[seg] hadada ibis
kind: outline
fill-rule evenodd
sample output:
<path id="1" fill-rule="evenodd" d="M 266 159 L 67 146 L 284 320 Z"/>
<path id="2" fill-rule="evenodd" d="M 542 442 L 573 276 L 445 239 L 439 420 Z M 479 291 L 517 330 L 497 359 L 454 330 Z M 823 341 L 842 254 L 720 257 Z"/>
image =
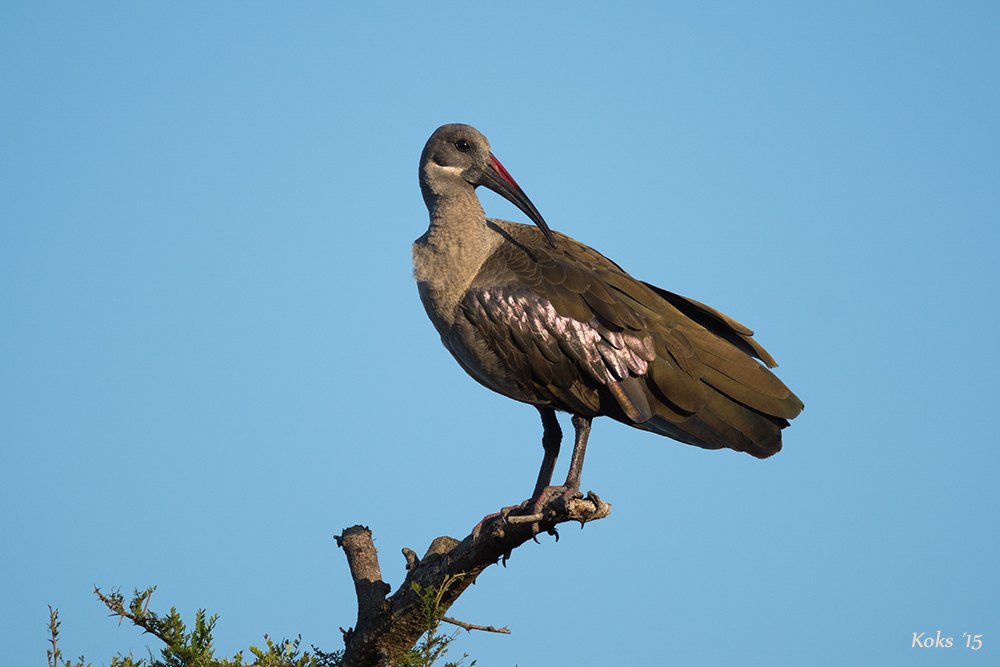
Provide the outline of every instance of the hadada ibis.
<path id="1" fill-rule="evenodd" d="M 414 273 L 422 302 L 444 345 L 468 374 L 489 389 L 538 408 L 543 424 L 543 460 L 531 501 L 537 503 L 554 492 L 568 499 L 579 493 L 581 471 L 592 418 L 604 415 L 627 425 L 707 449 L 729 448 L 763 459 L 781 450 L 781 431 L 803 410 L 804 403 L 767 369 L 777 363 L 753 338 L 753 331 L 709 306 L 636 279 L 597 251 L 550 228 L 521 188 L 495 157 L 485 136 L 469 125 L 449 124 L 435 130 L 421 154 L 419 173 L 421 191 L 430 216 L 429 229 L 413 244 Z M 564 487 L 549 487 L 562 436 L 555 411 L 570 413 L 575 430 L 575 445 Z M 515 204 L 536 226 L 486 217 L 475 190 L 485 185 Z"/>

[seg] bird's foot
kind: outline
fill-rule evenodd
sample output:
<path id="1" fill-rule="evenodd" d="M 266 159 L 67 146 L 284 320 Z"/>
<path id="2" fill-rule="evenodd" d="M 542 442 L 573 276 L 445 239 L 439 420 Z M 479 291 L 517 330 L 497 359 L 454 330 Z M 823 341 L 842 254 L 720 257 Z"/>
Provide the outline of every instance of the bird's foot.
<path id="1" fill-rule="evenodd" d="M 506 520 L 512 523 L 531 523 L 533 537 L 541 531 L 540 522 L 559 514 L 568 512 L 569 501 L 583 497 L 578 488 L 563 486 L 550 486 L 543 489 L 538 497 L 524 501 L 519 508 L 530 513 L 507 516 Z M 558 533 L 552 525 L 546 532 L 553 535 L 558 539 Z"/>
<path id="2" fill-rule="evenodd" d="M 504 524 L 530 524 L 533 540 L 542 531 L 559 538 L 555 527 L 556 523 L 571 520 L 579 521 L 582 525 L 587 522 L 605 517 L 609 514 L 610 506 L 590 490 L 585 497 L 578 488 L 564 486 L 551 486 L 543 489 L 537 497 L 526 500 L 517 506 L 504 507 L 500 512 L 487 515 L 474 527 L 472 535 L 474 540 L 479 540 L 484 529 L 503 533 Z M 547 523 L 549 527 L 542 528 Z"/>

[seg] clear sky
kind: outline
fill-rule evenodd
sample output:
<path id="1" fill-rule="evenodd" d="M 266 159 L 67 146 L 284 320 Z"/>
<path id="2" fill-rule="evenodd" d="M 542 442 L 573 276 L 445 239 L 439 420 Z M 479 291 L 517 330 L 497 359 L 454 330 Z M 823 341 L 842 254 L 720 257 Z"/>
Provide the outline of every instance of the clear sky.
<path id="1" fill-rule="evenodd" d="M 219 613 L 216 648 L 223 655 L 285 635 L 334 651 L 357 614 L 353 586 L 333 535 L 358 522 L 373 529 L 385 579 L 396 588 L 404 576 L 403 546 L 422 553 L 436 535 L 464 536 L 483 516 L 530 495 L 542 452 L 536 410 L 491 393 L 467 377 L 444 349 L 422 310 L 410 272 L 410 244 L 428 224 L 415 173 L 421 148 L 437 125 L 459 121 L 477 126 L 553 228 L 595 247 L 640 278 L 712 305 L 754 329 L 806 406 L 773 459 L 701 450 L 604 420 L 595 422 L 582 484 L 613 504 L 610 518 L 516 550 L 506 569 L 492 567 L 451 611 L 468 622 L 509 626 L 513 635 L 463 635 L 454 647 L 488 666 L 655 664 L 711 665 L 984 664 L 1000 645 L 998 381 L 1000 310 L 1000 6 L 993 2 L 803 3 L 375 3 L 5 2 L 0 8 L 0 652 L 2 665 L 45 664 L 47 604 L 61 610 L 63 652 L 105 665 L 115 653 L 158 651 L 158 640 L 109 619 L 91 589 L 158 587 L 151 609 Z M 487 214 L 524 221 L 522 213 L 491 192 L 482 191 Z M 951 649 L 913 649 L 912 633 L 954 637 Z M 966 649 L 963 633 L 983 635 L 981 651 Z"/>

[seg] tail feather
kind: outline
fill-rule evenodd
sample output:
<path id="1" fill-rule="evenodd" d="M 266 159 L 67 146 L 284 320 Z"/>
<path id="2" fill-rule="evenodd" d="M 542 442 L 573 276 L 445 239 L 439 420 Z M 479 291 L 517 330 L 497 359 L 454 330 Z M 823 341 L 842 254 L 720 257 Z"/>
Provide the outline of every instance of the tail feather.
<path id="1" fill-rule="evenodd" d="M 679 421 L 674 420 L 681 416 L 670 410 L 664 411 L 659 404 L 654 416 L 645 422 L 632 424 L 638 428 L 670 437 L 686 443 L 707 449 L 727 448 L 747 453 L 761 459 L 769 457 L 781 450 L 781 429 L 789 425 L 787 420 L 762 413 L 731 399 L 707 386 L 705 405 L 694 414 Z"/>

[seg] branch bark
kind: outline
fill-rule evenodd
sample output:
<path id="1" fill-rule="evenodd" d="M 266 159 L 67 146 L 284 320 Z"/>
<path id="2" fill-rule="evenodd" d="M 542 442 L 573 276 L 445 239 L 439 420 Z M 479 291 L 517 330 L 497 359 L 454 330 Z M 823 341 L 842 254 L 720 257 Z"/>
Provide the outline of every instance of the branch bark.
<path id="1" fill-rule="evenodd" d="M 489 516 L 461 541 L 445 536 L 434 539 L 421 560 L 412 550 L 403 548 L 408 576 L 390 598 L 391 587 L 382 580 L 370 529 L 362 526 L 348 528 L 335 540 L 345 551 L 358 599 L 358 615 L 355 627 L 344 631 L 345 649 L 342 662 L 345 667 L 388 667 L 395 664 L 395 659 L 413 647 L 426 629 L 422 601 L 411 585 L 414 581 L 423 589 L 430 587 L 440 588 L 446 577 L 464 574 L 443 594 L 441 610 L 446 611 L 487 567 L 510 557 L 513 550 L 536 535 L 532 521 L 526 521 L 523 510 Z M 587 522 L 607 517 L 611 506 L 591 492 L 584 498 L 564 499 L 558 496 L 547 500 L 532 518 L 542 517 L 537 522 L 538 532 L 555 532 L 555 525 L 570 521 Z"/>

